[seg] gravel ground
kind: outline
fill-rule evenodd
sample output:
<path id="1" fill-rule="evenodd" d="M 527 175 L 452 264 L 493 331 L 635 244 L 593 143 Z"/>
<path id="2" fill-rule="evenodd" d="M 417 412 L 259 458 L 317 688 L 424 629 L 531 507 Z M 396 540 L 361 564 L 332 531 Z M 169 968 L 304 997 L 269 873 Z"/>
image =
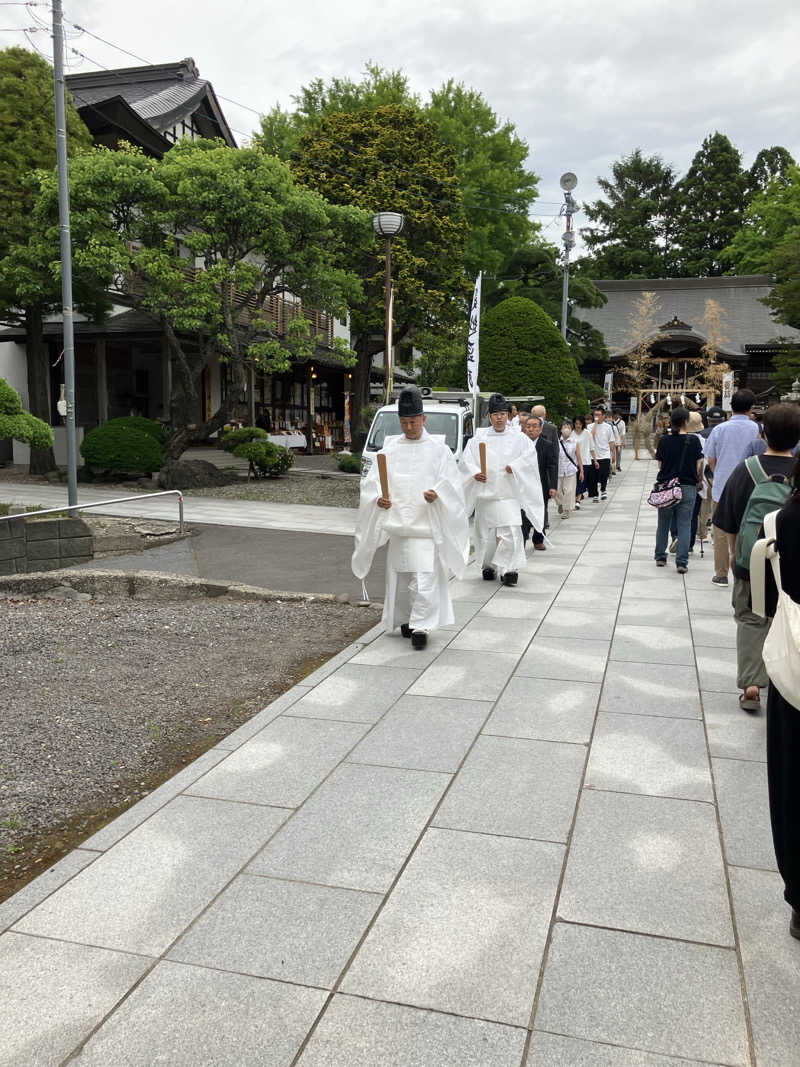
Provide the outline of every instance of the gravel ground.
<path id="1" fill-rule="evenodd" d="M 157 786 L 374 624 L 377 615 L 366 609 L 324 602 L 242 603 L 222 600 L 155 603 L 125 599 L 83 602 L 29 599 L 2 602 L 0 636 L 0 707 L 4 708 L 0 747 L 0 901 L 104 823 Z"/>
<path id="2" fill-rule="evenodd" d="M 185 495 L 311 505 L 358 508 L 359 499 L 359 480 L 355 475 L 351 478 L 329 478 L 324 475 L 290 474 L 277 479 L 268 479 L 206 489 L 188 490 Z"/>

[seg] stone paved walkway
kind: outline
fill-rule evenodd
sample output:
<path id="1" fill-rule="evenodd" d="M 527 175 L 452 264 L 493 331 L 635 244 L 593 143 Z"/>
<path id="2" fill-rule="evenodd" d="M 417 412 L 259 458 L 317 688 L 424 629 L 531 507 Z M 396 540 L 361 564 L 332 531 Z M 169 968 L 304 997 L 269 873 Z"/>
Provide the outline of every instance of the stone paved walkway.
<path id="1" fill-rule="evenodd" d="M 417 654 L 399 637 L 370 633 L 63 860 L 0 910 L 0 1064 L 197 1065 L 472 1067 L 670 1067 L 690 1063 L 792 1067 L 800 1061 L 800 945 L 790 939 L 771 845 L 765 795 L 764 722 L 738 712 L 734 684 L 734 631 L 726 592 L 710 586 L 711 560 L 694 558 L 686 579 L 652 564 L 655 514 L 641 501 L 653 469 L 643 461 L 616 478 L 608 505 L 590 506 L 554 530 L 555 548 L 536 557 L 516 591 L 483 583 L 475 572 L 456 585 L 458 623 Z"/>

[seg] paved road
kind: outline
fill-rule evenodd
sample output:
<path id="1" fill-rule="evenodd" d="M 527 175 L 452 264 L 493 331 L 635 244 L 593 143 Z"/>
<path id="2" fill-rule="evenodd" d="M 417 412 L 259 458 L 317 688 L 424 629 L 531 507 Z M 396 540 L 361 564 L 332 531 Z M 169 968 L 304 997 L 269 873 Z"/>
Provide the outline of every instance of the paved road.
<path id="1" fill-rule="evenodd" d="M 614 480 L 609 504 L 589 507 L 553 532 L 555 547 L 536 557 L 515 591 L 484 583 L 474 570 L 456 588 L 458 619 L 421 653 L 377 628 L 76 850 L 0 908 L 0 1063 L 152 1064 L 461 1067 L 676 1067 L 692 1063 L 793 1067 L 800 1047 L 800 947 L 787 933 L 788 912 L 774 865 L 766 806 L 763 718 L 749 718 L 736 708 L 734 634 L 727 593 L 711 585 L 712 561 L 694 558 L 686 578 L 652 564 L 655 515 L 641 500 L 654 472 L 644 461 Z"/>

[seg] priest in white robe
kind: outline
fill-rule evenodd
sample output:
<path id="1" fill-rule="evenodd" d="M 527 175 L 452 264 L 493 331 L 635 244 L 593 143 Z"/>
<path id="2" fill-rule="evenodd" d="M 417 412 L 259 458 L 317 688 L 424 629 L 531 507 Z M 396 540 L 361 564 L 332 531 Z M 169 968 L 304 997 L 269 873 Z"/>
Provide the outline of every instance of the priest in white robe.
<path id="1" fill-rule="evenodd" d="M 455 622 L 448 585 L 450 572 L 461 578 L 469 557 L 469 528 L 461 479 L 453 454 L 443 438 L 431 436 L 424 428 L 425 418 L 421 393 L 415 386 L 402 390 L 397 404 L 402 435 L 387 438 L 379 454 L 385 456 L 389 494 L 383 494 L 377 460 L 362 482 L 352 573 L 363 580 L 369 572 L 376 549 L 388 542 L 383 622 L 387 631 L 400 627 L 403 636 L 411 639 L 414 649 L 425 648 L 429 631 Z"/>
<path id="2" fill-rule="evenodd" d="M 492 580 L 499 576 L 505 586 L 515 586 L 526 560 L 521 525 L 521 510 L 525 513 L 535 530 L 544 531 L 544 502 L 536 451 L 532 441 L 524 434 L 509 424 L 507 402 L 501 394 L 493 394 L 489 400 L 490 427 L 480 428 L 469 442 L 462 458 L 462 470 L 468 514 L 475 509 L 476 557 L 481 562 L 483 579 Z M 486 445 L 486 474 L 481 471 L 480 444 Z"/>

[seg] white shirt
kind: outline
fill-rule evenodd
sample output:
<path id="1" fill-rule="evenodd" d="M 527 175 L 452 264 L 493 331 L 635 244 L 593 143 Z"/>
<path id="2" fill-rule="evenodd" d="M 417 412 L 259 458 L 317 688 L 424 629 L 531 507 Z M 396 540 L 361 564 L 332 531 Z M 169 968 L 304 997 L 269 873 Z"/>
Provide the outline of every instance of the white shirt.
<path id="1" fill-rule="evenodd" d="M 611 458 L 611 454 L 610 445 L 615 439 L 614 429 L 608 422 L 595 423 L 593 432 L 595 451 L 598 460 Z"/>
<path id="2" fill-rule="evenodd" d="M 624 441 L 627 429 L 626 424 L 623 419 L 620 418 L 615 421 L 611 421 L 619 437 L 618 445 L 624 445 Z"/>
<path id="3" fill-rule="evenodd" d="M 558 449 L 558 478 L 567 477 L 578 474 L 579 469 L 577 465 L 576 451 L 577 439 L 574 433 L 565 440 L 562 435 L 559 440 Z"/>
<path id="4" fill-rule="evenodd" d="M 592 451 L 594 444 L 590 431 L 585 428 L 581 433 L 574 435 L 576 442 L 581 454 L 581 462 L 583 466 L 590 466 L 592 463 Z"/>

